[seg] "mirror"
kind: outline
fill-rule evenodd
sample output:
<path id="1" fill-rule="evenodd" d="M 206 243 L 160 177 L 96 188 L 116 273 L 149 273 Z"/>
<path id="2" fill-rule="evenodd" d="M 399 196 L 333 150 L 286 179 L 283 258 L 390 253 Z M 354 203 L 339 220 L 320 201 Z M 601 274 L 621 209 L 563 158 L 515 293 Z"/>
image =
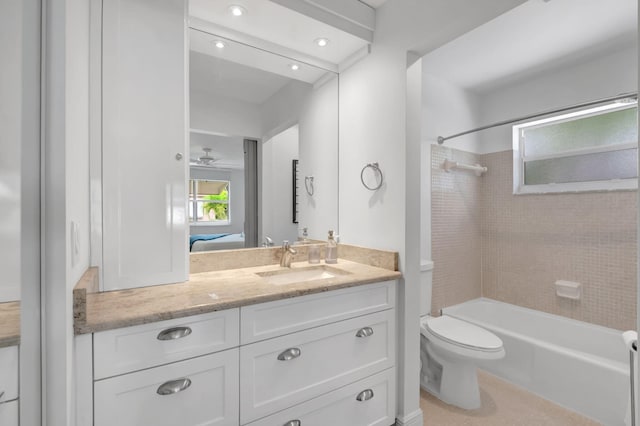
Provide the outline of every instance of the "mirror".
<path id="1" fill-rule="evenodd" d="M 251 247 L 270 244 L 280 245 L 285 240 L 296 243 L 306 227 L 309 239 L 325 240 L 328 229 L 338 230 L 338 75 L 330 71 L 225 38 L 200 29 L 191 28 L 189 32 L 190 46 L 189 70 L 190 110 L 190 245 L 192 252 Z M 228 182 L 226 186 L 212 182 Z"/>
<path id="2" fill-rule="evenodd" d="M 2 76 L 0 83 L 0 138 L 2 142 L 2 156 L 0 156 L 0 253 L 0 268 L 2 275 L 0 282 L 0 303 L 20 301 L 20 252 L 21 242 L 20 238 L 21 218 L 21 163 L 15 160 L 21 158 L 22 110 L 15 105 L 22 105 L 22 87 L 14 82 L 21 82 L 22 67 L 21 54 L 22 47 L 20 38 L 10 36 L 21 32 L 22 10 L 18 3 L 3 2 L 0 11 L 0 18 L 2 33 L 0 48 L 3 57 Z"/>

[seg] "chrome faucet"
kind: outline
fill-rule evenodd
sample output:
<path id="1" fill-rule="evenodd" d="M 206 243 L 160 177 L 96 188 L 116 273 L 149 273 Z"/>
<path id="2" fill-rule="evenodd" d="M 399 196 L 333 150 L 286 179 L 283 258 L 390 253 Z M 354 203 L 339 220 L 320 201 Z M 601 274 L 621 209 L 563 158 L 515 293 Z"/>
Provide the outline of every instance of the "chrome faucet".
<path id="1" fill-rule="evenodd" d="M 293 257 L 297 252 L 296 250 L 291 247 L 288 240 L 284 240 L 283 242 L 282 249 L 283 249 L 280 262 L 280 266 L 290 268 Z"/>
<path id="2" fill-rule="evenodd" d="M 274 246 L 274 242 L 273 241 L 269 236 L 265 236 L 264 238 L 264 242 L 262 243 L 262 247 L 272 247 Z"/>

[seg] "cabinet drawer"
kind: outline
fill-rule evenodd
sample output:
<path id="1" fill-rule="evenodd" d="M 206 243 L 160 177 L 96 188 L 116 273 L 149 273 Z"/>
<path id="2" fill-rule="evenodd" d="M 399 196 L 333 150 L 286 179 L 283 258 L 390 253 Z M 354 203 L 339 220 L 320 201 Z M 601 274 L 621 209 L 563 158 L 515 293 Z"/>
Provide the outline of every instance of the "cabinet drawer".
<path id="1" fill-rule="evenodd" d="M 259 304 L 241 308 L 241 343 L 246 344 L 334 322 L 391 308 L 395 306 L 395 281 L 359 286 L 345 289 Z"/>
<path id="2" fill-rule="evenodd" d="M 359 381 L 291 408 L 253 422 L 249 426 L 269 426 L 295 424 L 297 420 L 300 426 L 388 426 L 395 423 L 395 369 L 392 368 Z"/>
<path id="3" fill-rule="evenodd" d="M 238 349 L 231 349 L 226 351 L 189 360 L 124 375 L 95 382 L 95 426 L 139 426 L 143 425 L 170 426 L 238 425 Z M 182 391 L 177 383 L 169 383 L 189 379 L 191 384 Z M 164 388 L 173 388 L 175 393 L 160 395 L 161 387 L 168 383 Z"/>
<path id="4" fill-rule="evenodd" d="M 18 362 L 19 356 L 18 346 L 12 346 L 10 347 L 0 348 L 0 395 L 0 403 L 13 400 L 18 398 L 18 374 L 19 366 Z M 0 422 L 0 426 L 5 424 Z"/>
<path id="5" fill-rule="evenodd" d="M 387 310 L 344 321 L 241 347 L 240 352 L 241 423 L 246 423 L 315 397 L 393 366 L 395 357 L 395 310 Z"/>
<path id="6" fill-rule="evenodd" d="M 4 403 L 0 403 L 0 425 L 5 426 L 19 426 L 18 417 L 18 400 L 12 400 L 14 401 Z"/>
<path id="7" fill-rule="evenodd" d="M 239 337 L 239 315 L 238 308 L 206 314 L 95 333 L 94 338 L 94 379 L 100 379 L 163 364 L 227 349 L 238 345 Z"/>

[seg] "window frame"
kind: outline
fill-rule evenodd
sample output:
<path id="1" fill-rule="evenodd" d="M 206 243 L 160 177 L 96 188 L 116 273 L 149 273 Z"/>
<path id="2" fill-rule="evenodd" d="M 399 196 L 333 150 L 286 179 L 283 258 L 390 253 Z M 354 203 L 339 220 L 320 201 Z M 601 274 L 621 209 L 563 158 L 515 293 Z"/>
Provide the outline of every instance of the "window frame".
<path id="1" fill-rule="evenodd" d="M 191 185 L 191 181 L 195 182 L 194 193 L 194 198 L 191 198 L 190 190 L 187 199 L 188 206 L 187 210 L 187 214 L 189 222 L 189 226 L 227 226 L 231 225 L 231 198 L 232 194 L 231 187 L 231 181 L 226 179 L 209 179 L 189 178 L 189 185 Z M 197 181 L 209 182 L 226 182 L 227 184 L 228 199 L 226 201 L 218 200 L 197 200 Z M 218 204 L 227 204 L 227 221 L 210 221 L 198 220 L 197 213 L 198 203 L 211 202 Z M 189 214 L 190 210 L 189 205 L 193 208 L 194 216 L 192 221 Z"/>
<path id="2" fill-rule="evenodd" d="M 513 158 L 513 195 L 591 192 L 636 190 L 638 186 L 638 178 L 620 179 L 559 183 L 537 184 L 525 185 L 524 180 L 525 163 L 530 161 L 568 157 L 577 155 L 598 153 L 629 149 L 638 148 L 638 142 L 632 143 L 599 146 L 595 147 L 573 149 L 553 154 L 530 156 L 525 156 L 524 141 L 524 129 L 541 127 L 551 124 L 557 124 L 600 115 L 611 112 L 634 108 L 638 108 L 637 102 L 627 104 L 621 103 L 611 103 L 596 107 L 518 124 L 512 126 Z"/>

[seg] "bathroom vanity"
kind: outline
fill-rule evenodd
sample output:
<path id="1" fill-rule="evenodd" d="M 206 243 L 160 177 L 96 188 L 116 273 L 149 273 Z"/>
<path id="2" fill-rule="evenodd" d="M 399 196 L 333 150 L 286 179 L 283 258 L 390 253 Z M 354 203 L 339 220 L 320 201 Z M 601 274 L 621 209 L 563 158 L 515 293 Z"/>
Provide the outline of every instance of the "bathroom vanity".
<path id="1" fill-rule="evenodd" d="M 294 262 L 291 268 L 281 268 L 278 264 L 195 273 L 184 283 L 101 293 L 89 293 L 76 304 L 76 345 L 78 389 L 78 424 L 117 425 L 307 425 L 311 424 L 354 425 L 390 425 L 395 423 L 396 280 L 401 275 L 397 271 L 342 259 L 335 265 L 310 265 L 306 262 Z"/>
<path id="2" fill-rule="evenodd" d="M 190 181 L 221 179 L 214 167 L 204 167 L 197 153 L 206 147 L 224 164 L 234 164 L 226 151 L 217 153 L 212 144 L 222 135 L 232 136 L 244 143 L 244 185 L 233 183 L 229 204 L 228 227 L 244 224 L 244 237 L 254 246 L 264 239 L 295 240 L 299 222 L 309 229 L 309 238 L 324 238 L 328 229 L 338 230 L 338 63 L 290 57 L 295 51 L 228 28 L 236 25 L 219 3 L 177 0 L 92 0 L 91 91 L 97 110 L 91 140 L 92 211 L 101 212 L 91 224 L 92 267 L 74 291 L 76 421 L 77 425 L 288 425 L 389 425 L 396 422 L 396 309 L 397 253 L 341 246 L 337 265 L 308 265 L 306 248 L 299 245 L 290 268 L 279 266 L 280 248 L 248 249 L 189 254 L 189 228 L 200 230 L 197 211 L 205 200 Z M 198 81 L 200 76 L 246 73 L 268 72 L 269 78 L 257 77 L 261 85 L 277 76 L 262 99 L 240 99 L 246 80 L 235 86 L 228 78 L 218 77 L 224 87 L 213 90 L 212 80 Z M 294 156 L 299 169 L 294 176 L 287 166 L 292 163 L 270 141 L 294 126 L 299 130 Z M 318 183 L 296 197 L 275 197 L 304 177 Z M 286 180 L 275 182 L 272 170 L 285 170 Z M 243 210 L 232 204 L 244 198 Z M 284 228 L 294 237 L 277 234 Z M 292 62 L 302 69 L 293 74 Z M 258 6 L 250 17 L 258 17 Z M 145 158 L 143 174 L 140 159 Z"/>

